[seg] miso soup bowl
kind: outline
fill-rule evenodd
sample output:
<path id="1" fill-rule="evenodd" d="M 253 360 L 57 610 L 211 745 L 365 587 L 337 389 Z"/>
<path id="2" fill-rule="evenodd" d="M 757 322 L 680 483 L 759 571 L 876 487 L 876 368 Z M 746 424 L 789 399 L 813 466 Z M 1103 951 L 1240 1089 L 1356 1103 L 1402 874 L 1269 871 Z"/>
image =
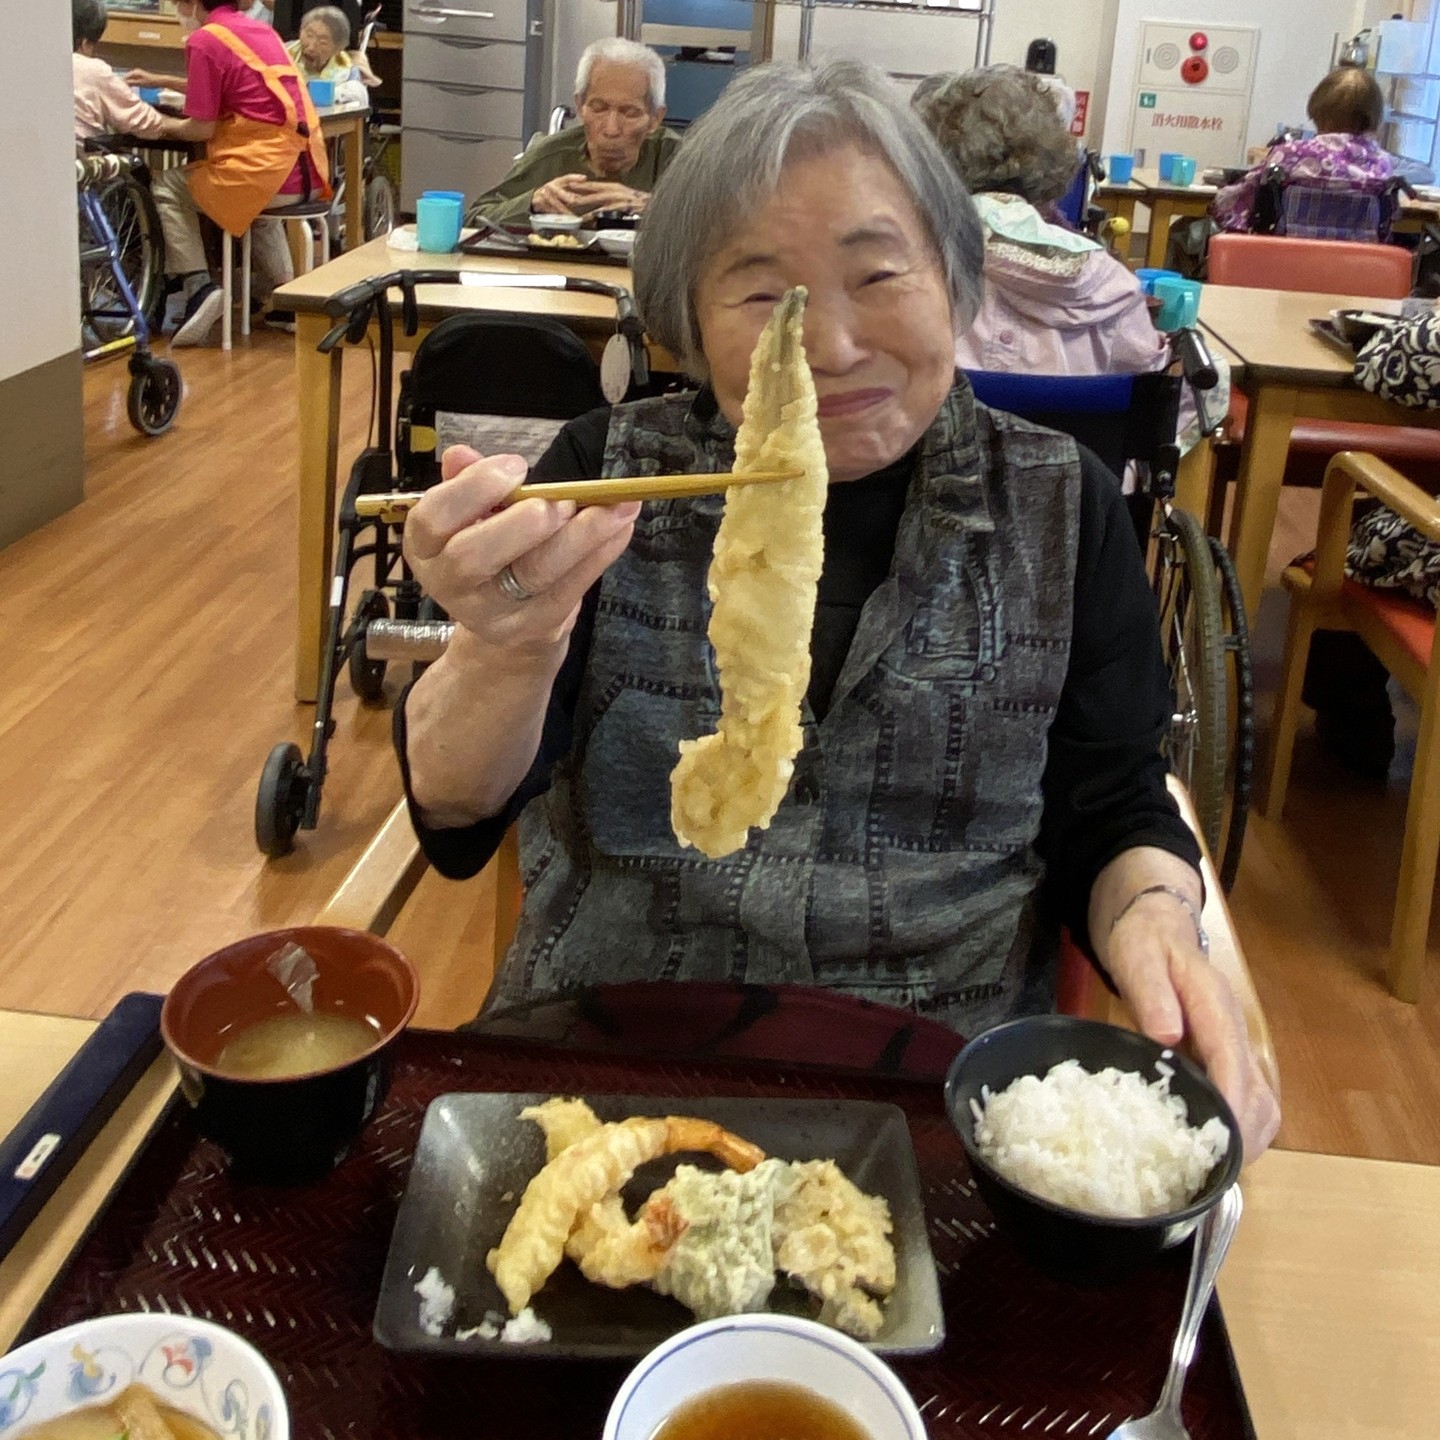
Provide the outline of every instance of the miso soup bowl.
<path id="1" fill-rule="evenodd" d="M 1209 1078 L 1188 1058 L 1128 1029 L 1077 1017 L 1052 1014 L 1027 1017 L 997 1026 L 971 1040 L 953 1062 L 945 1086 L 945 1105 L 966 1151 L 978 1191 L 1011 1241 L 1039 1268 L 1056 1277 L 1083 1284 L 1106 1284 L 1136 1271 L 1191 1235 L 1205 1214 L 1239 1177 L 1244 1148 L 1233 1112 Z M 1109 1067 L 1138 1073 L 1149 1083 L 1159 1078 L 1161 1062 L 1172 1070 L 1170 1089 L 1186 1101 L 1188 1124 L 1198 1126 L 1217 1116 L 1229 1132 L 1229 1145 L 1192 1201 L 1177 1210 L 1144 1218 L 1112 1217 L 1092 1214 L 1053 1202 L 1011 1181 L 984 1158 L 976 1141 L 972 1101 L 983 1105 L 985 1090 L 997 1094 L 1022 1075 L 1044 1076 L 1055 1065 L 1072 1058 L 1093 1074 Z"/>
<path id="2" fill-rule="evenodd" d="M 829 1326 L 799 1317 L 760 1313 L 725 1317 L 703 1322 L 677 1333 L 645 1356 L 628 1375 L 612 1403 L 603 1432 L 603 1440 L 647 1440 L 684 1405 L 712 1389 L 748 1382 L 785 1382 L 813 1391 L 847 1413 L 869 1440 L 926 1440 L 926 1427 L 912 1398 L 895 1371 L 862 1344 Z"/>
<path id="3" fill-rule="evenodd" d="M 227 1153 L 238 1178 L 264 1184 L 301 1184 L 324 1177 L 342 1158 L 378 1109 L 388 1089 L 392 1044 L 413 1016 L 418 1000 L 418 980 L 409 960 L 374 934 L 331 927 L 294 927 L 249 937 L 210 955 L 186 972 L 167 995 L 161 1014 L 161 1033 L 179 1065 L 182 1091 L 191 1104 L 198 1129 Z M 377 1030 L 373 1046 L 342 1065 L 274 1079 L 238 1076 L 218 1067 L 221 1050 L 242 1030 L 263 1019 L 295 1010 L 295 1001 L 267 967 L 288 944 L 298 945 L 314 959 L 317 971 L 311 997 L 314 1009 L 364 1020 Z"/>

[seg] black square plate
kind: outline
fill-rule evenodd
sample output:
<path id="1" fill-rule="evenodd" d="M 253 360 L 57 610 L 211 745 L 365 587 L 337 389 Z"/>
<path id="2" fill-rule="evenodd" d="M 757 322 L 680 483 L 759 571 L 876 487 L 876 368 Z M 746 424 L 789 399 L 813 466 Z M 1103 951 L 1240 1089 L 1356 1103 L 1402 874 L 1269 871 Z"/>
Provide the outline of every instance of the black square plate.
<path id="1" fill-rule="evenodd" d="M 497 1354 L 560 1358 L 639 1357 L 695 1319 L 675 1300 L 641 1287 L 615 1291 L 591 1284 L 566 1260 L 537 1295 L 531 1306 L 553 1331 L 549 1342 L 519 1345 L 472 1335 L 460 1341 L 455 1332 L 479 1325 L 489 1312 L 506 1312 L 505 1302 L 485 1265 L 485 1255 L 497 1244 L 527 1183 L 544 1163 L 544 1141 L 538 1125 L 518 1118 L 522 1108 L 551 1098 L 544 1093 L 443 1094 L 429 1105 L 388 1254 L 374 1325 L 375 1339 L 392 1350 L 455 1357 Z M 898 1285 L 886 1305 L 886 1323 L 871 1347 L 883 1355 L 923 1354 L 941 1346 L 944 1326 L 913 1147 L 903 1114 L 896 1106 L 862 1101 L 634 1096 L 586 1096 L 602 1120 L 674 1113 L 714 1120 L 783 1160 L 833 1158 L 860 1189 L 887 1199 L 894 1223 Z M 438 1337 L 421 1329 L 416 1285 L 432 1266 L 455 1291 L 455 1311 Z M 695 1156 L 681 1156 L 645 1165 L 624 1194 L 632 1207 L 683 1163 L 696 1163 Z M 778 1282 L 769 1308 L 793 1314 L 808 1314 L 807 1296 Z"/>

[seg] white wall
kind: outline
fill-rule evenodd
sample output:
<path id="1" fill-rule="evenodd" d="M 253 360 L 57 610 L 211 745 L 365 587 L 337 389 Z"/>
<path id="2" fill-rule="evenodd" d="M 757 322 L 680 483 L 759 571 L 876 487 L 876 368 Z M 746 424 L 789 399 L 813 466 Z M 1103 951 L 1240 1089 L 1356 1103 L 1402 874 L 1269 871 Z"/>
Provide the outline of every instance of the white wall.
<path id="1" fill-rule="evenodd" d="M 78 251 L 74 161 L 74 128 L 69 9 L 54 0 L 4 6 L 8 62 L 0 96 L 0 190 L 8 199 L 0 220 L 0 273 L 7 278 L 0 318 L 0 382 L 76 349 L 79 343 Z M 3 440 L 0 436 L 0 461 L 3 465 Z"/>
<path id="2" fill-rule="evenodd" d="M 1329 67 L 1336 33 L 1348 36 L 1355 30 L 1356 0 L 1307 0 L 1302 21 L 1290 0 L 1134 0 L 1119 0 L 1117 12 L 1103 150 L 1106 154 L 1128 148 L 1129 92 L 1134 82 L 1141 22 L 1147 19 L 1171 19 L 1198 25 L 1230 23 L 1257 26 L 1260 32 L 1247 144 L 1262 144 L 1273 135 L 1278 122 L 1304 124 L 1306 98 Z"/>

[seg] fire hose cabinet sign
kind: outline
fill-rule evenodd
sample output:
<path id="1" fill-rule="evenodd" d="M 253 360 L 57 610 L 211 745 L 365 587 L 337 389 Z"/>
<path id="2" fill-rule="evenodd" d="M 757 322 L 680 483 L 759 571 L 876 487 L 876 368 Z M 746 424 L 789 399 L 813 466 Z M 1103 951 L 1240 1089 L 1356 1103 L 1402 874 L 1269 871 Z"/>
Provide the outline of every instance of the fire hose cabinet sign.
<path id="1" fill-rule="evenodd" d="M 1145 152 L 1146 163 L 1153 166 L 1161 152 L 1176 152 L 1197 158 L 1197 168 L 1243 165 L 1259 37 L 1256 27 L 1210 25 L 1202 20 L 1172 21 L 1143 20 L 1135 81 L 1131 94 L 1130 150 Z"/>

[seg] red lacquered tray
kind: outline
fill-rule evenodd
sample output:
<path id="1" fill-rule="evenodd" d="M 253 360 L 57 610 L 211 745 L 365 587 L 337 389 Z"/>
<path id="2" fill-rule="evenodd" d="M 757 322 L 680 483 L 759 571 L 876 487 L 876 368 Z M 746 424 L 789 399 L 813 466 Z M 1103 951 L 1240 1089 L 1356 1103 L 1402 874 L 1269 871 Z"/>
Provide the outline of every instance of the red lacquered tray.
<path id="1" fill-rule="evenodd" d="M 274 1364 L 287 1390 L 296 1440 L 461 1440 L 578 1440 L 599 1435 L 607 1408 L 626 1366 L 513 1358 L 436 1362 L 393 1354 L 374 1343 L 371 1326 L 389 1240 L 425 1108 L 440 1093 L 501 1090 L 849 1098 L 895 1103 L 906 1113 L 918 1160 L 949 1337 L 940 1352 L 896 1363 L 935 1437 L 1104 1437 L 1121 1418 L 1150 1409 L 1162 1382 L 1185 1288 L 1188 1249 L 1120 1286 L 1082 1291 L 1038 1275 L 999 1235 L 973 1187 L 962 1147 L 945 1117 L 939 1083 L 785 1067 L 745 1060 L 661 1060 L 589 1054 L 459 1034 L 412 1031 L 399 1041 L 392 1088 L 384 1108 L 349 1158 L 323 1184 L 289 1192 L 233 1185 L 214 1146 L 197 1135 L 183 1105 L 167 1116 L 26 1331 L 30 1337 L 99 1313 L 158 1309 L 210 1319 L 244 1334 Z M 1186 1395 L 1186 1420 L 1194 1440 L 1242 1440 L 1253 1435 L 1218 1310 L 1211 1307 Z"/>

